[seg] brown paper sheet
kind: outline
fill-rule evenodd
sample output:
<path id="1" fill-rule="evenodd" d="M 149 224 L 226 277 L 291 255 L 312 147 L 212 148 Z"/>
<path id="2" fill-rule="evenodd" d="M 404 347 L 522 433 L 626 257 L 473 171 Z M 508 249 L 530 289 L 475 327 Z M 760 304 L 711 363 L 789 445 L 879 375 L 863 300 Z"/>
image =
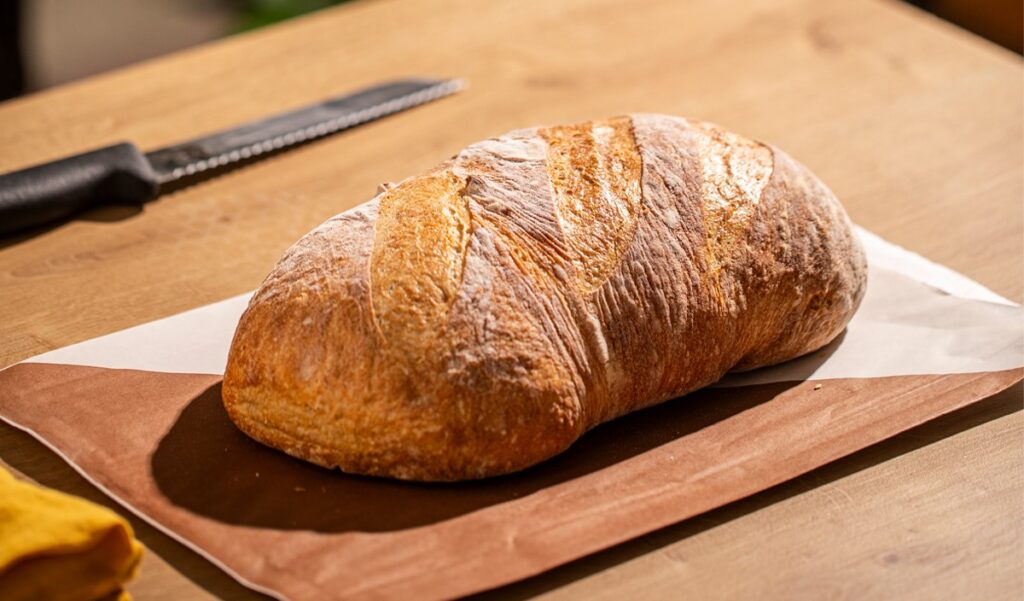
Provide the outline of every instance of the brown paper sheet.
<path id="1" fill-rule="evenodd" d="M 526 472 L 487 481 L 449 485 L 425 485 L 351 476 L 305 464 L 251 441 L 230 424 L 219 400 L 219 377 L 26 362 L 0 373 L 0 413 L 4 419 L 38 436 L 113 497 L 192 546 L 256 589 L 293 599 L 446 598 L 485 590 L 534 574 L 760 491 L 934 418 L 999 392 L 1022 378 L 1024 369 L 945 375 L 918 375 L 773 383 L 703 390 L 684 398 L 625 417 L 595 429 L 565 453 Z"/>

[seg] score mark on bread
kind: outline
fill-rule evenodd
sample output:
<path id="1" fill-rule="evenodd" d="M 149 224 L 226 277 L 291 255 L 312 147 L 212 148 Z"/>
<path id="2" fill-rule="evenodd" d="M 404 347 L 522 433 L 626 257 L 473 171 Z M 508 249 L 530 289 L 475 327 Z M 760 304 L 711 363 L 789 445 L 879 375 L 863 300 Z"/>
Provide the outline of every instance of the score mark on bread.
<path id="1" fill-rule="evenodd" d="M 613 271 L 632 240 L 641 203 L 641 161 L 634 137 L 631 119 L 624 117 L 575 125 L 542 128 L 539 133 L 547 144 L 547 165 L 553 189 L 558 220 L 564 235 L 581 292 L 588 294 L 597 289 Z"/>
<path id="2" fill-rule="evenodd" d="M 444 322 L 461 282 L 470 226 L 470 215 L 464 198 L 465 182 L 446 170 L 412 179 L 384 191 L 380 197 L 370 267 L 372 309 L 378 327 L 385 341 L 397 351 L 412 354 L 430 352 L 433 340 L 444 330 Z"/>

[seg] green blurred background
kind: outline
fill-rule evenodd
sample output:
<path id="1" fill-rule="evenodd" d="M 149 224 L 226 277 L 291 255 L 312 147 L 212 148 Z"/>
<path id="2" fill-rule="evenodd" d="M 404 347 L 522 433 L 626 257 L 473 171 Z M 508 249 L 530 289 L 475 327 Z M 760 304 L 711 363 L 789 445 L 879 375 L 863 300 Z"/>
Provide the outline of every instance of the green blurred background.
<path id="1" fill-rule="evenodd" d="M 245 31 L 276 23 L 285 20 L 310 12 L 331 6 L 346 3 L 352 0 L 247 0 L 238 2 L 239 18 L 238 23 L 235 28 L 236 31 Z"/>

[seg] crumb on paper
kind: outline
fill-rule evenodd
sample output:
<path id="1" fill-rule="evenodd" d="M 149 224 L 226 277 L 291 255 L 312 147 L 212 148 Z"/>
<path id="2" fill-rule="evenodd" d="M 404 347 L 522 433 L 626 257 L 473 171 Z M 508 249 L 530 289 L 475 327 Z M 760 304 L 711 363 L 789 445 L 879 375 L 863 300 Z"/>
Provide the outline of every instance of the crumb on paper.
<path id="1" fill-rule="evenodd" d="M 818 390 L 822 388 L 822 384 L 816 384 L 813 388 L 814 391 Z"/>

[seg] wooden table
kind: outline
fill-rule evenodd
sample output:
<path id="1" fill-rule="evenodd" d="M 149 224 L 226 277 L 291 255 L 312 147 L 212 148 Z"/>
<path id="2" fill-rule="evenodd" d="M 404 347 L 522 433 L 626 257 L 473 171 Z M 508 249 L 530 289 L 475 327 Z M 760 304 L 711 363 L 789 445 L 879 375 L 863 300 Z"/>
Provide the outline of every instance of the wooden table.
<path id="1" fill-rule="evenodd" d="M 1022 301 L 1022 71 L 1020 58 L 900 3 L 879 1 L 753 0 L 742 3 L 612 0 L 461 2 L 365 1 L 0 105 L 0 171 L 125 139 L 149 149 L 389 78 L 415 74 L 468 76 L 472 88 L 460 95 L 285 154 L 161 198 L 138 212 L 110 207 L 40 232 L 0 241 L 0 363 L 6 364 L 56 347 L 171 314 L 253 288 L 289 244 L 320 221 L 370 197 L 378 182 L 401 179 L 446 158 L 467 143 L 514 128 L 639 110 L 698 116 L 781 146 L 809 165 L 837 192 L 856 221 L 889 239 L 967 274 L 1013 300 Z M 1019 599 L 1024 591 L 1024 423 L 1020 387 L 761 494 L 491 594 L 498 597 L 667 598 L 831 597 Z M 255 597 L 203 560 L 135 518 L 131 520 L 151 551 L 132 590 L 140 600 Z M 0 431 L 0 458 L 36 481 L 114 506 L 57 458 L 28 437 L 4 426 Z"/>

